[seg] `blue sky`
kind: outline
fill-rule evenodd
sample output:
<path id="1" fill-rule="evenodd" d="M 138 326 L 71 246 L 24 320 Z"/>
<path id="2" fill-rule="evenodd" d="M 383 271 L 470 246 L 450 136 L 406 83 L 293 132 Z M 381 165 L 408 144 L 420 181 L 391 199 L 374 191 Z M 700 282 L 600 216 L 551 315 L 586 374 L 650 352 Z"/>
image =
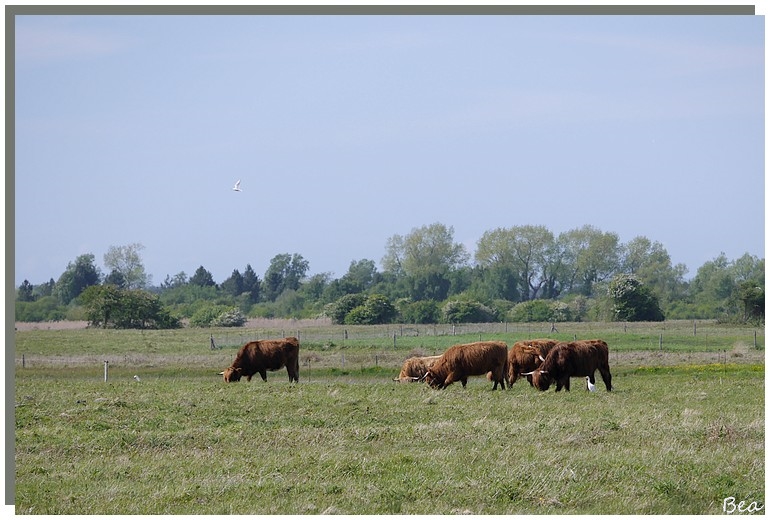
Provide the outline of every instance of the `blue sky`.
<path id="1" fill-rule="evenodd" d="M 59 276 L 79 254 L 94 253 L 99 268 L 109 247 L 141 242 L 144 265 L 156 285 L 182 270 L 190 276 L 202 264 L 219 283 L 249 263 L 261 278 L 275 254 L 299 253 L 310 263 L 310 274 L 329 272 L 340 278 L 354 259 L 382 260 L 388 237 L 437 222 L 454 227 L 455 241 L 464 243 L 472 256 L 484 231 L 521 225 L 544 225 L 555 234 L 587 225 L 618 234 L 623 243 L 641 235 L 664 244 L 674 263 L 685 263 L 690 274 L 723 251 L 731 260 L 748 253 L 764 258 L 764 16 L 21 16 L 16 22 L 16 163 L 15 282 L 41 283 Z M 230 190 L 239 178 L 243 192 Z"/>

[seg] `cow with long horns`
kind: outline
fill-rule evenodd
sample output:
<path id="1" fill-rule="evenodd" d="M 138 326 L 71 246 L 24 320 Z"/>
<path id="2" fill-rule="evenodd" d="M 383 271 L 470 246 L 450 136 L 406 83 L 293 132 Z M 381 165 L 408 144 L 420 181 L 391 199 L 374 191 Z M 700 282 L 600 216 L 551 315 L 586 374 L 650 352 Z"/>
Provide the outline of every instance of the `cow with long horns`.
<path id="1" fill-rule="evenodd" d="M 416 356 L 406 359 L 403 364 L 399 375 L 393 380 L 399 382 L 415 382 L 421 380 L 428 370 L 441 356 L 437 355 L 438 356 L 428 356 L 420 357 Z"/>
<path id="2" fill-rule="evenodd" d="M 444 389 L 454 382 L 460 381 L 465 388 L 469 376 L 484 375 L 491 371 L 491 378 L 494 382 L 493 390 L 497 389 L 498 384 L 505 390 L 505 378 L 507 363 L 507 344 L 499 341 L 483 341 L 466 344 L 455 345 L 446 350 L 443 354 L 426 373 L 422 378 L 433 388 Z"/>
<path id="3" fill-rule="evenodd" d="M 513 385 L 517 380 L 520 374 L 533 371 L 537 368 L 548 353 L 559 341 L 551 339 L 536 339 L 532 340 L 517 341 L 509 350 L 508 355 L 507 380 L 509 387 Z M 526 376 L 531 384 L 531 376 Z"/>
<path id="4" fill-rule="evenodd" d="M 554 346 L 536 369 L 521 375 L 532 376 L 532 385 L 542 391 L 546 391 L 554 381 L 557 392 L 564 388 L 570 391 L 570 377 L 588 377 L 589 383 L 595 384 L 594 372 L 598 369 L 607 390 L 612 391 L 608 349 L 607 343 L 597 339 L 559 343 Z"/>

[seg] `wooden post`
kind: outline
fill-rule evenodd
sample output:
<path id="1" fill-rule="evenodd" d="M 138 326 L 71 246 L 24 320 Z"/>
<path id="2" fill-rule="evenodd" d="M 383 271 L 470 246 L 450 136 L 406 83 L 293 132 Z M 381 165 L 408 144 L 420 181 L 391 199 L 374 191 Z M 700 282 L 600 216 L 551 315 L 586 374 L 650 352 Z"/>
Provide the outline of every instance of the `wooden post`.
<path id="1" fill-rule="evenodd" d="M 397 336 L 395 332 L 393 334 L 393 345 L 394 349 L 396 348 L 396 344 Z"/>
<path id="2" fill-rule="evenodd" d="M 22 356 L 22 368 L 25 368 L 25 357 L 23 353 Z M 756 345 L 756 338 L 755 340 L 755 347 Z M 756 332 L 755 334 L 755 339 L 756 337 Z"/>
<path id="3" fill-rule="evenodd" d="M 108 362 L 106 359 L 104 362 L 104 382 L 106 383 L 108 380 Z"/>
<path id="4" fill-rule="evenodd" d="M 697 332 L 697 323 L 694 319 L 693 324 L 693 335 L 696 336 Z"/>
<path id="5" fill-rule="evenodd" d="M 757 332 L 755 329 L 754 334 L 754 349 L 757 349 Z"/>
<path id="6" fill-rule="evenodd" d="M 662 350 L 663 340 L 663 334 L 661 333 L 659 337 L 659 350 Z"/>

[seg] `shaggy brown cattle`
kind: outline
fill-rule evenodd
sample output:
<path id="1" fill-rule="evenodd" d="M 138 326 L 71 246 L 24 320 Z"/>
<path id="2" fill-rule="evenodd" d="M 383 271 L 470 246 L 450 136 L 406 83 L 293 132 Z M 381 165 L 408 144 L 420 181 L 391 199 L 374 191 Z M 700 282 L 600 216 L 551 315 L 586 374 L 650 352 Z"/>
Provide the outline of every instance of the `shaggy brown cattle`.
<path id="1" fill-rule="evenodd" d="M 496 341 L 485 341 L 452 346 L 441 356 L 425 374 L 424 379 L 432 388 L 444 389 L 455 381 L 460 381 L 465 388 L 468 376 L 483 375 L 491 371 L 491 377 L 494 382 L 493 391 L 500 383 L 501 389 L 505 389 L 505 379 L 507 360 L 507 343 Z"/>
<path id="2" fill-rule="evenodd" d="M 411 357 L 405 361 L 398 376 L 393 380 L 400 382 L 412 382 L 420 380 L 424 376 L 427 371 L 441 356 L 428 356 L 426 357 Z"/>
<path id="3" fill-rule="evenodd" d="M 237 354 L 235 359 L 230 367 L 219 374 L 224 376 L 224 382 L 238 382 L 244 375 L 249 382 L 254 374 L 259 373 L 263 380 L 267 381 L 267 371 L 276 371 L 286 366 L 290 382 L 299 380 L 299 340 L 295 337 L 289 337 L 279 340 L 262 340 L 249 342 L 242 346 Z"/>
<path id="4" fill-rule="evenodd" d="M 568 392 L 570 388 L 570 377 L 588 377 L 591 384 L 595 383 L 594 373 L 599 370 L 607 390 L 612 391 L 611 376 L 608 360 L 608 344 L 602 340 L 584 340 L 566 343 L 562 342 L 554 346 L 537 369 L 524 375 L 531 375 L 535 387 L 542 391 L 547 390 L 552 382 L 556 382 L 556 392 L 560 391 L 563 386 Z"/>
<path id="5" fill-rule="evenodd" d="M 536 339 L 516 342 L 510 349 L 508 353 L 508 357 L 507 380 L 509 387 L 516 382 L 520 374 L 533 371 L 539 366 L 542 360 L 558 341 L 550 339 Z M 531 376 L 527 376 L 531 384 Z"/>

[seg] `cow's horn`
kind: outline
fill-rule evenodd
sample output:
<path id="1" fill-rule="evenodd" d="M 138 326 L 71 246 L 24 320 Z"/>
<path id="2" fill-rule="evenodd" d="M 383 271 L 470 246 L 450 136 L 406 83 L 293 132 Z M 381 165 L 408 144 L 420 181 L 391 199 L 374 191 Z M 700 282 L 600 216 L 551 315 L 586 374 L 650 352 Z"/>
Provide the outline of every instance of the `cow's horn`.
<path id="1" fill-rule="evenodd" d="M 532 372 L 522 373 L 520 374 L 523 376 L 528 376 L 534 374 L 535 371 L 530 371 Z"/>
<path id="2" fill-rule="evenodd" d="M 540 360 L 544 362 L 545 360 L 541 354 L 538 355 L 538 356 Z"/>
<path id="3" fill-rule="evenodd" d="M 220 372 L 216 375 L 224 375 L 224 371 Z"/>

